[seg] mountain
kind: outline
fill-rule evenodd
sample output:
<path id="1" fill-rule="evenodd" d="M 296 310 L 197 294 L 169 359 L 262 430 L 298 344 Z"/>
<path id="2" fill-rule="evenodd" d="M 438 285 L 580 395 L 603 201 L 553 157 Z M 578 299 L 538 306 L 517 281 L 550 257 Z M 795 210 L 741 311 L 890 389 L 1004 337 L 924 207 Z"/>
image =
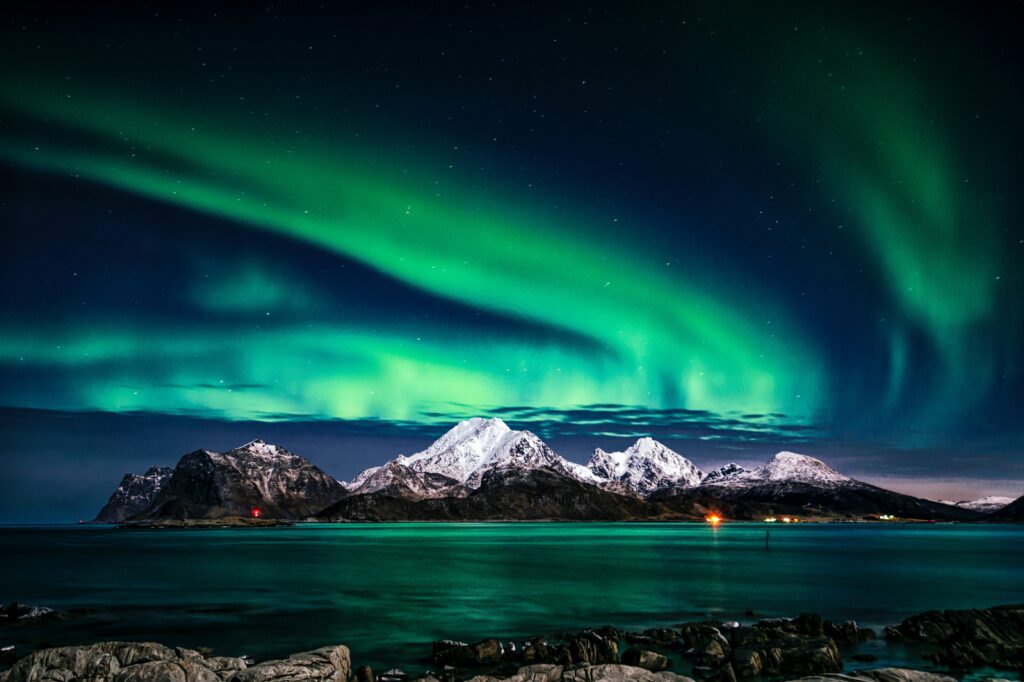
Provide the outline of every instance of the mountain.
<path id="1" fill-rule="evenodd" d="M 351 495 L 363 495 L 373 493 L 383 493 L 389 496 L 410 499 L 423 499 L 445 497 L 465 497 L 469 491 L 468 487 L 456 480 L 437 473 L 417 471 L 395 459 L 382 466 L 374 468 L 357 479 L 358 485 L 354 482 L 347 487 Z"/>
<path id="2" fill-rule="evenodd" d="M 1006 506 L 984 517 L 983 521 L 1004 522 L 1015 522 L 1017 523 L 1024 522 L 1024 496 L 1013 501 Z"/>
<path id="3" fill-rule="evenodd" d="M 857 518 L 866 516 L 891 515 L 906 519 L 971 520 L 981 517 L 977 512 L 917 498 L 876 487 L 843 475 L 816 458 L 791 452 L 779 452 L 763 465 L 749 471 L 735 471 L 714 477 L 708 477 L 689 497 L 690 501 L 707 503 L 715 498 L 737 506 L 747 518 L 756 518 L 758 514 Z M 687 498 L 686 490 L 673 496 Z M 651 498 L 663 502 L 669 495 Z"/>
<path id="4" fill-rule="evenodd" d="M 317 515 L 317 520 L 327 522 L 354 521 L 433 520 L 444 521 L 527 520 L 629 520 L 669 517 L 672 513 L 667 507 L 653 505 L 635 496 L 618 494 L 569 476 L 563 471 L 547 467 L 523 467 L 514 465 L 491 468 L 482 473 L 479 486 L 466 497 L 416 500 L 373 494 L 349 496 Z M 671 518 L 702 518 L 696 514 L 673 514 Z"/>
<path id="5" fill-rule="evenodd" d="M 280 447 L 257 440 L 225 453 L 199 450 L 183 456 L 149 507 L 134 516 L 130 520 L 185 519 L 192 518 L 220 518 L 230 516 L 251 516 L 255 509 L 264 518 L 296 519 L 307 517 L 337 501 L 348 493 L 340 483 L 307 460 Z"/>
<path id="6" fill-rule="evenodd" d="M 735 463 L 729 463 L 707 473 L 702 480 L 700 484 L 707 484 L 720 482 L 732 479 L 743 474 L 748 473 L 747 469 Z"/>
<path id="7" fill-rule="evenodd" d="M 174 470 L 169 467 L 151 467 L 142 475 L 130 473 L 125 474 L 122 480 L 105 505 L 98 514 L 95 520 L 99 522 L 112 523 L 119 523 L 143 511 L 150 506 L 164 485 L 170 478 Z"/>
<path id="8" fill-rule="evenodd" d="M 606 452 L 598 447 L 586 466 L 597 478 L 607 481 L 616 481 L 623 484 L 626 488 L 642 495 L 646 495 L 658 489 L 677 486 L 696 486 L 702 481 L 703 474 L 692 462 L 652 438 L 645 437 L 638 440 L 623 452 Z"/>
<path id="9" fill-rule="evenodd" d="M 595 481 L 593 474 L 581 465 L 570 462 L 561 457 L 532 432 L 511 430 L 501 419 L 472 418 L 459 423 L 425 450 L 409 456 L 399 455 L 393 462 L 424 474 L 438 474 L 476 489 L 489 469 L 514 466 L 529 468 L 548 467 L 577 480 Z M 379 473 L 381 467 L 373 467 L 362 472 L 346 487 L 355 492 L 368 480 Z"/>
<path id="10" fill-rule="evenodd" d="M 703 485 L 710 485 L 736 487 L 752 487 L 767 484 L 806 484 L 824 487 L 833 487 L 845 485 L 854 480 L 841 474 L 818 459 L 805 455 L 784 451 L 776 454 L 765 464 L 755 469 L 721 476 L 711 481 L 705 481 Z"/>
<path id="11" fill-rule="evenodd" d="M 998 496 L 987 496 L 978 499 L 972 500 L 953 502 L 942 502 L 945 504 L 951 504 L 955 506 L 983 513 L 991 513 L 999 510 L 1014 502 L 1014 498 Z"/>

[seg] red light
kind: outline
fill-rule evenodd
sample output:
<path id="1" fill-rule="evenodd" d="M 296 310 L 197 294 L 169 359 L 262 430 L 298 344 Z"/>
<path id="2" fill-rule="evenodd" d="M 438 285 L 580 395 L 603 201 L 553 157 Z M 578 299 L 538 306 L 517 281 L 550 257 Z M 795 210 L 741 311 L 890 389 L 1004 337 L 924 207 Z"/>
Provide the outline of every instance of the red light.
<path id="1" fill-rule="evenodd" d="M 260 518 L 262 511 L 258 508 L 253 507 L 251 511 L 251 514 L 253 518 Z"/>

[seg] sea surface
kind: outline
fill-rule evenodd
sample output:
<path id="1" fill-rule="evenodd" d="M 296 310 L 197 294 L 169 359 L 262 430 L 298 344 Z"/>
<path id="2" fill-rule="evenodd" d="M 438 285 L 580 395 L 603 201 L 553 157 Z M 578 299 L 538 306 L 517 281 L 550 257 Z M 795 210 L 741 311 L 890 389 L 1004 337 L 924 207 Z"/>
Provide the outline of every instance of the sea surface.
<path id="1" fill-rule="evenodd" d="M 419 670 L 432 640 L 449 638 L 474 641 L 490 636 L 511 639 L 610 625 L 635 630 L 707 618 L 752 622 L 749 611 L 766 618 L 814 611 L 830 619 L 850 619 L 877 627 L 929 609 L 978 607 L 1024 602 L 1024 526 L 831 524 L 780 525 L 725 523 L 718 528 L 697 524 L 548 523 L 382 524 L 301 525 L 291 528 L 215 530 L 121 530 L 106 526 L 0 527 L 0 598 L 66 609 L 91 608 L 95 613 L 47 626 L 24 625 L 0 627 L 0 645 L 16 644 L 20 653 L 43 644 L 72 644 L 112 639 L 149 640 L 189 647 L 212 647 L 217 654 L 274 657 L 341 642 L 352 648 L 354 663 Z M 918 651 L 876 642 L 861 649 L 880 657 L 879 664 L 848 663 L 848 669 L 889 663 L 927 668 Z"/>

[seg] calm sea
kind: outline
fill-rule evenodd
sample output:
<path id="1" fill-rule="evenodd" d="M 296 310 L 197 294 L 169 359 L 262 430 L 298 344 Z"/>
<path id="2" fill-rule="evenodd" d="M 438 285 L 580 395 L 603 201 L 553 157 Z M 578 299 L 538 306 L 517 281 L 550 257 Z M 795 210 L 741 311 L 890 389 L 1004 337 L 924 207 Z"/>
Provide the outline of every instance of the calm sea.
<path id="1" fill-rule="evenodd" d="M 42 628 L 27 625 L 0 629 L 0 645 L 16 643 L 20 652 L 44 642 L 63 644 L 122 638 L 213 649 L 219 654 L 274 657 L 331 643 L 349 644 L 356 664 L 415 666 L 435 639 L 517 638 L 604 625 L 641 629 L 708 617 L 749 621 L 748 610 L 763 616 L 791 616 L 807 611 L 876 626 L 928 609 L 976 607 L 1024 602 L 1024 526 L 868 525 L 772 525 L 766 550 L 766 525 L 622 524 L 583 523 L 305 525 L 286 529 L 124 531 L 102 526 L 0 528 L 0 598 L 65 608 L 89 608 L 97 613 Z M 921 665 L 917 654 L 878 643 L 866 649 L 888 663 Z"/>

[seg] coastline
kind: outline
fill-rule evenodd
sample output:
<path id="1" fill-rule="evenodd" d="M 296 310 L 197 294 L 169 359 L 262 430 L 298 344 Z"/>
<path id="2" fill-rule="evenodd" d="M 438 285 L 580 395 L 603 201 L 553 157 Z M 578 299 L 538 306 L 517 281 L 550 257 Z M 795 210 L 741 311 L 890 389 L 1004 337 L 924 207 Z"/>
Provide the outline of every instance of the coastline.
<path id="1" fill-rule="evenodd" d="M 620 630 L 608 625 L 571 633 L 553 633 L 515 640 L 491 637 L 470 643 L 443 639 L 418 648 L 419 656 L 403 650 L 380 675 L 359 661 L 359 652 L 339 644 L 259 662 L 246 656 L 216 655 L 211 649 L 197 650 L 149 642 L 106 642 L 42 648 L 14 656 L 6 646 L 0 659 L 0 682 L 29 682 L 87 677 L 94 682 L 200 682 L 343 681 L 374 682 L 434 681 L 521 682 L 544 679 L 548 682 L 594 682 L 598 680 L 652 682 L 779 680 L 865 679 L 933 682 L 998 671 L 1002 680 L 1024 672 L 1024 605 L 1007 605 L 988 608 L 923 612 L 876 631 L 851 621 L 835 622 L 807 613 L 791 618 L 759 618 L 751 612 L 745 622 L 700 620 L 637 631 Z M 908 647 L 923 657 L 922 665 L 908 668 L 878 668 L 878 657 L 863 650 L 865 646 Z M 0 637 L 20 623 L 0 621 Z M 43 609 L 29 618 L 57 617 L 56 613 Z"/>

